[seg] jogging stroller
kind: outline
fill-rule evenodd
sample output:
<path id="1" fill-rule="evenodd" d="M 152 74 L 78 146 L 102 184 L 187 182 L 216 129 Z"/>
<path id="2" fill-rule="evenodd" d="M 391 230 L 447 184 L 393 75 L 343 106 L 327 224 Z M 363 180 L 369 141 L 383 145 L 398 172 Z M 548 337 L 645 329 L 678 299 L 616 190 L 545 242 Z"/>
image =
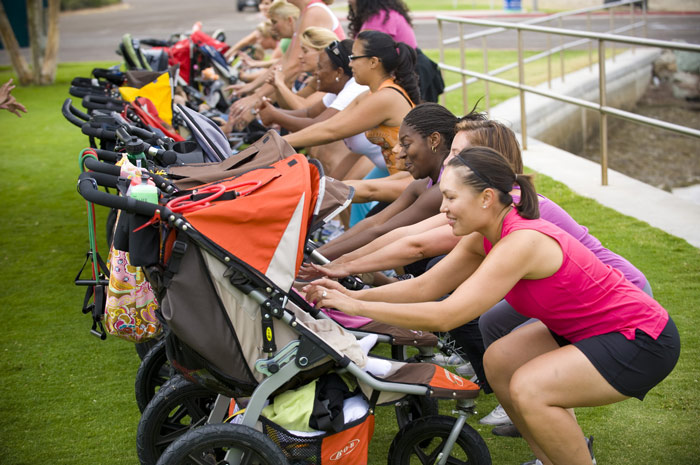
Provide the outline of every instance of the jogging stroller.
<path id="1" fill-rule="evenodd" d="M 326 463 L 320 456 L 345 460 L 331 463 L 361 463 L 363 449 L 352 444 L 368 444 L 375 405 L 391 402 L 408 395 L 459 400 L 460 417 L 429 417 L 407 424 L 396 437 L 390 455 L 390 463 L 407 463 L 413 453 L 444 452 L 442 463 L 458 449 L 473 463 L 490 463 L 489 452 L 479 434 L 465 424 L 471 400 L 478 395 L 478 386 L 434 365 L 383 361 L 390 366 L 382 376 L 372 375 L 362 369 L 371 360 L 356 348 L 356 339 L 331 320 L 312 318 L 313 309 L 290 289 L 302 259 L 307 233 L 323 195 L 319 173 L 302 155 L 294 155 L 268 166 L 198 188 L 194 196 L 167 206 L 149 204 L 100 192 L 89 172 L 80 176 L 79 192 L 90 201 L 160 220 L 165 233 L 162 262 L 167 264 L 160 277 L 151 277 L 162 296 L 160 314 L 171 330 L 167 343 L 169 360 L 187 379 L 203 384 L 221 394 L 209 418 L 212 423 L 224 420 L 216 405 L 228 408 L 227 396 L 247 405 L 239 424 L 212 424 L 191 430 L 170 445 L 158 463 L 196 463 L 200 459 L 226 460 L 230 463 Z M 339 426 L 322 436 L 304 440 L 261 416 L 265 401 L 326 375 L 331 370 L 354 376 L 370 407 L 354 424 Z M 323 445 L 338 439 L 337 434 L 348 434 L 347 441 L 329 452 Z"/>

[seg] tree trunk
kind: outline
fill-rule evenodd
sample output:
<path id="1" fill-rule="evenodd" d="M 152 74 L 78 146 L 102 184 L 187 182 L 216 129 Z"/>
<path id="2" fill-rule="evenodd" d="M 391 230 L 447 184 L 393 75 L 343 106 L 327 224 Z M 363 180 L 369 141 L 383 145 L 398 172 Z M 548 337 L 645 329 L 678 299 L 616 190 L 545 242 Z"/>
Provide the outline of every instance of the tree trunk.
<path id="1" fill-rule="evenodd" d="M 54 82 L 56 73 L 59 45 L 59 22 L 60 0 L 48 0 L 48 23 L 47 44 L 41 71 L 41 84 L 50 84 Z"/>
<path id="2" fill-rule="evenodd" d="M 39 83 L 41 74 L 42 63 L 45 47 L 45 33 L 43 17 L 43 9 L 42 0 L 27 0 L 26 6 L 27 10 L 29 38 L 32 56 L 32 71 L 34 83 Z"/>
<path id="3" fill-rule="evenodd" d="M 29 84 L 33 81 L 31 72 L 25 59 L 21 54 L 19 45 L 17 41 L 8 18 L 0 1 L 0 37 L 9 54 L 13 68 L 17 75 L 20 84 L 25 85 Z"/>

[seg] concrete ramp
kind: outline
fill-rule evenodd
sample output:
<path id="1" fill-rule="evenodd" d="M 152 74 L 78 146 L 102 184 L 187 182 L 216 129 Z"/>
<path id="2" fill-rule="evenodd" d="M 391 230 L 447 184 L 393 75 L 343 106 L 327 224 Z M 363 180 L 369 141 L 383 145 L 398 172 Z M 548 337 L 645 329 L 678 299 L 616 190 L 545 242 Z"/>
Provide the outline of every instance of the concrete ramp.
<path id="1" fill-rule="evenodd" d="M 578 194 L 592 199 L 623 214 L 636 218 L 673 235 L 684 239 L 695 247 L 700 248 L 700 205 L 644 183 L 613 170 L 608 170 L 608 186 L 601 186 L 601 169 L 599 164 L 554 147 L 532 138 L 528 138 L 528 150 L 523 152 L 524 164 L 528 167 L 561 182 Z"/>

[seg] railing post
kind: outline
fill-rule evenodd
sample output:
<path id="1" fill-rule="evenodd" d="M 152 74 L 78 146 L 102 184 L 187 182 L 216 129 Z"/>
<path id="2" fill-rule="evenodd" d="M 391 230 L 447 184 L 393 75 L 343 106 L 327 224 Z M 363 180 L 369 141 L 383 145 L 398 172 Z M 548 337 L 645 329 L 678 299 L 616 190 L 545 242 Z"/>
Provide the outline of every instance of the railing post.
<path id="1" fill-rule="evenodd" d="M 614 29 L 614 8 L 609 8 L 609 33 L 613 33 Z M 615 51 L 614 42 L 612 42 L 610 48 L 611 48 L 612 60 L 614 63 L 615 59 Z"/>
<path id="2" fill-rule="evenodd" d="M 525 102 L 525 91 L 522 86 L 524 85 L 524 74 L 523 51 L 522 31 L 519 27 L 517 30 L 518 58 L 518 70 L 520 103 L 521 123 L 521 138 L 522 136 L 521 144 L 523 150 L 527 150 L 527 128 Z"/>
<path id="3" fill-rule="evenodd" d="M 547 76 L 548 88 L 551 89 L 552 87 L 552 76 L 551 51 L 552 47 L 551 34 L 547 34 L 547 51 L 548 49 L 547 58 Z"/>
<path id="4" fill-rule="evenodd" d="M 648 38 L 647 21 L 647 2 L 643 0 L 642 5 L 643 25 L 643 30 L 644 38 Z"/>
<path id="5" fill-rule="evenodd" d="M 461 70 L 466 70 L 466 64 L 465 49 L 463 27 L 463 23 L 460 22 L 458 28 L 460 40 L 460 62 Z M 467 83 L 466 75 L 463 73 L 461 73 L 462 90 L 463 110 L 463 114 L 467 113 L 468 102 Z"/>
<path id="6" fill-rule="evenodd" d="M 592 71 L 592 41 L 589 40 L 588 45 L 589 67 L 589 71 Z M 587 20 L 586 22 L 588 31 L 591 31 L 591 13 L 587 12 L 586 16 Z"/>
<path id="7" fill-rule="evenodd" d="M 438 19 L 438 24 L 439 46 L 439 59 L 440 63 L 445 64 L 444 42 L 443 37 L 443 23 L 441 19 Z M 444 92 L 439 97 L 440 104 L 444 106 L 446 105 L 446 97 Z M 440 70 L 442 75 L 444 80 L 444 74 L 442 70 Z"/>
<path id="8" fill-rule="evenodd" d="M 560 48 L 561 46 L 560 55 L 560 62 L 561 82 L 564 83 L 565 81 L 564 50 L 564 40 L 563 36 L 560 35 Z M 561 16 L 559 18 L 559 28 L 563 30 L 563 20 Z"/>
<path id="9" fill-rule="evenodd" d="M 489 74 L 488 65 L 488 54 L 487 41 L 486 36 L 483 36 L 482 39 L 483 63 L 484 63 L 484 74 Z M 484 81 L 486 112 L 490 114 L 490 94 L 489 83 L 488 81 Z"/>
<path id="10" fill-rule="evenodd" d="M 603 111 L 603 107 L 607 106 L 606 97 L 605 55 L 605 44 L 602 39 L 598 39 L 599 80 L 599 112 L 601 163 L 601 179 L 603 187 L 608 185 L 608 175 L 607 171 L 608 165 L 607 128 L 607 114 Z"/>

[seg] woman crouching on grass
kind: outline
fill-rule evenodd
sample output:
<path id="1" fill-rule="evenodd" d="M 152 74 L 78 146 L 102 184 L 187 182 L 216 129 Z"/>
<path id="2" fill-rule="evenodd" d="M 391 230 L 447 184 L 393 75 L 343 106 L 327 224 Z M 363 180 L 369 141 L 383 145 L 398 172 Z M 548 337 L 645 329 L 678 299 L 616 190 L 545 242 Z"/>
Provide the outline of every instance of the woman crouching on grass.
<path id="1" fill-rule="evenodd" d="M 449 162 L 439 185 L 444 199 L 440 210 L 446 213 L 455 235 L 464 236 L 456 247 L 442 261 L 418 278 L 362 291 L 348 291 L 335 282 L 324 278 L 307 286 L 309 300 L 323 307 L 330 307 L 397 326 L 414 329 L 446 331 L 470 321 L 504 298 L 520 313 L 541 320 L 518 329 L 490 345 L 484 357 L 485 373 L 500 402 L 539 460 L 546 464 L 591 465 L 591 457 L 584 437 L 573 415 L 566 409 L 610 404 L 634 397 L 641 398 L 672 371 L 680 353 L 679 333 L 667 312 L 655 300 L 623 277 L 622 273 L 599 261 L 585 246 L 553 224 L 540 219 L 535 189 L 526 175 L 516 175 L 504 158 L 490 148 L 476 147 L 466 149 Z M 517 206 L 508 193 L 516 183 L 523 193 Z M 433 301 L 454 290 L 444 301 Z"/>

